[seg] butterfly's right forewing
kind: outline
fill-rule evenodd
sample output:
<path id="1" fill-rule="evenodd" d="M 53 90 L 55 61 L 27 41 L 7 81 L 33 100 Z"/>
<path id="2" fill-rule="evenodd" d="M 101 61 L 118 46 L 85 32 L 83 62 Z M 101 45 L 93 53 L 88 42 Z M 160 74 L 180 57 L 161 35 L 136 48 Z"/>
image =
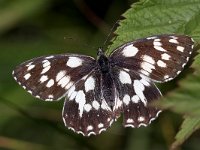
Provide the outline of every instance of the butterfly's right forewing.
<path id="1" fill-rule="evenodd" d="M 123 45 L 118 48 L 111 54 L 110 58 L 113 63 L 120 67 L 130 69 L 135 71 L 146 76 L 156 82 L 165 82 L 171 80 L 177 76 L 181 72 L 191 56 L 194 44 L 193 39 L 187 36 L 183 35 L 177 35 L 171 34 L 173 35 L 159 35 L 137 40 Z"/>
<path id="2" fill-rule="evenodd" d="M 41 99 L 46 100 L 56 100 L 62 98 L 66 93 L 71 86 L 84 76 L 91 72 L 95 67 L 96 63 L 94 59 L 92 57 L 81 55 L 76 55 L 72 54 L 68 55 L 67 54 L 63 55 L 55 55 L 36 58 L 28 61 L 18 66 L 13 72 L 13 76 L 16 81 L 25 89 L 34 96 Z"/>

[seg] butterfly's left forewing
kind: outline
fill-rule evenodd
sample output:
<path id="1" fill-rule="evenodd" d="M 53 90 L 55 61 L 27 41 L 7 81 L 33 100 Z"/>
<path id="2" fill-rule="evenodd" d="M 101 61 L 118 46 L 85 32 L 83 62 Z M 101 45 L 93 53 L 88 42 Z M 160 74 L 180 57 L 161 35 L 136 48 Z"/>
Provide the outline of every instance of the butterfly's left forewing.
<path id="1" fill-rule="evenodd" d="M 63 97 L 71 86 L 84 76 L 86 75 L 94 69 L 96 64 L 95 60 L 91 57 L 83 55 L 66 54 L 60 55 L 55 55 L 36 58 L 28 61 L 18 66 L 13 72 L 13 76 L 16 81 L 25 89 L 31 94 L 36 97 L 45 100 L 57 100 Z"/>

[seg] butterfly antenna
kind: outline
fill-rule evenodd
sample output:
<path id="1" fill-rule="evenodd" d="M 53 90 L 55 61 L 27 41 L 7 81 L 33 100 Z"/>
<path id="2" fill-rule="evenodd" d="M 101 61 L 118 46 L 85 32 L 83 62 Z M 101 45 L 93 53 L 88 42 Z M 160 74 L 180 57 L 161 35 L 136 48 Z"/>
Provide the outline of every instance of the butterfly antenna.
<path id="1" fill-rule="evenodd" d="M 105 48 L 105 46 L 110 39 L 111 35 L 113 32 L 116 26 L 118 25 L 119 21 L 118 19 L 114 24 L 110 30 L 110 31 L 105 41 L 106 42 L 104 42 L 102 47 Z"/>
<path id="2" fill-rule="evenodd" d="M 81 46 L 82 45 L 87 48 L 97 49 L 96 48 L 96 47 L 91 45 L 88 43 L 83 43 L 84 42 L 78 39 L 73 37 L 69 37 L 65 36 L 64 39 L 65 40 L 73 41 L 79 43 L 81 43 Z M 80 45 L 80 44 L 79 44 L 79 45 Z"/>

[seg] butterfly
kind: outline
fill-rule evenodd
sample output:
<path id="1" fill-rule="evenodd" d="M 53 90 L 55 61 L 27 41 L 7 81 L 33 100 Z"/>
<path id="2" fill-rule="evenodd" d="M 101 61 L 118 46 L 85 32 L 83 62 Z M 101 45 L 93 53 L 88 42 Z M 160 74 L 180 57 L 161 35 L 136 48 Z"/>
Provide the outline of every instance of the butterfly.
<path id="1" fill-rule="evenodd" d="M 64 97 L 65 101 L 63 107 L 62 116 L 65 126 L 77 133 L 87 136 L 99 134 L 106 129 L 123 114 L 123 123 L 124 127 L 135 127 L 146 126 L 152 122 L 158 115 L 162 111 L 155 107 L 149 107 L 149 103 L 159 100 L 162 95 L 155 83 L 160 83 L 169 81 L 175 78 L 181 72 L 191 56 L 194 44 L 193 39 L 187 36 L 171 34 L 172 35 L 158 35 L 136 40 L 122 45 L 117 48 L 107 57 L 101 48 L 98 50 L 97 59 L 89 56 L 76 54 L 62 54 L 39 57 L 25 62 L 15 68 L 13 75 L 14 79 L 28 92 L 35 97 L 47 101 L 52 101 L 59 100 Z"/>

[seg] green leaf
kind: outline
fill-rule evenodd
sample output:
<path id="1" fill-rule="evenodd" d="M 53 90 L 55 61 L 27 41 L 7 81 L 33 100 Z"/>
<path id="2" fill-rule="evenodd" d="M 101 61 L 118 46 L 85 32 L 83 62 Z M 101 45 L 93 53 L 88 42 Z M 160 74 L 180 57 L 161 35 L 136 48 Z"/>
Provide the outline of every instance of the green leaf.
<path id="1" fill-rule="evenodd" d="M 194 62 L 192 66 L 194 69 L 194 71 L 192 75 L 188 75 L 185 79 L 180 81 L 179 86 L 178 88 L 173 91 L 169 93 L 160 101 L 159 102 L 157 106 L 159 106 L 162 108 L 169 109 L 175 112 L 183 114 L 186 114 L 187 116 L 183 122 L 181 128 L 181 129 L 177 134 L 175 138 L 176 140 L 172 145 L 172 149 L 176 149 L 179 146 L 194 132 L 199 129 L 200 129 L 200 92 L 199 93 L 200 87 L 200 55 L 197 55 Z"/>
<path id="2" fill-rule="evenodd" d="M 194 75 L 190 75 L 183 80 L 180 81 L 179 86 L 179 87 L 166 95 L 165 95 L 161 101 L 159 101 L 158 106 L 165 109 L 170 109 L 177 113 L 186 114 L 192 116 L 200 116 L 200 91 L 199 93 L 200 87 L 200 76 L 198 75 L 196 75 L 192 74 Z"/>
<path id="3" fill-rule="evenodd" d="M 177 147 L 181 145 L 193 132 L 200 128 L 200 117 L 196 118 L 186 117 L 183 123 L 182 123 L 180 131 L 178 132 L 175 138 L 177 140 L 172 144 L 171 148 L 172 150 L 177 149 Z"/>
<path id="4" fill-rule="evenodd" d="M 30 149 L 28 150 L 33 150 L 37 149 L 38 150 L 51 149 L 49 145 L 49 147 L 35 143 L 31 142 L 29 142 L 17 139 L 14 139 L 6 137 L 0 136 L 0 146 L 1 148 L 10 149 L 21 150 L 25 150 Z"/>
<path id="5" fill-rule="evenodd" d="M 116 36 L 114 40 L 113 39 L 113 44 L 109 47 L 107 52 L 109 53 L 115 48 L 123 44 L 123 43 L 148 36 L 167 33 L 165 34 L 173 33 L 186 34 L 191 36 L 199 40 L 200 38 L 200 34 L 198 34 L 200 30 L 199 22 L 200 24 L 200 21 L 196 19 L 200 16 L 200 0 L 189 0 L 191 1 L 185 0 L 145 0 L 140 2 L 133 4 L 130 9 L 123 14 L 123 16 L 125 19 L 119 22 L 119 26 L 115 32 Z"/>

